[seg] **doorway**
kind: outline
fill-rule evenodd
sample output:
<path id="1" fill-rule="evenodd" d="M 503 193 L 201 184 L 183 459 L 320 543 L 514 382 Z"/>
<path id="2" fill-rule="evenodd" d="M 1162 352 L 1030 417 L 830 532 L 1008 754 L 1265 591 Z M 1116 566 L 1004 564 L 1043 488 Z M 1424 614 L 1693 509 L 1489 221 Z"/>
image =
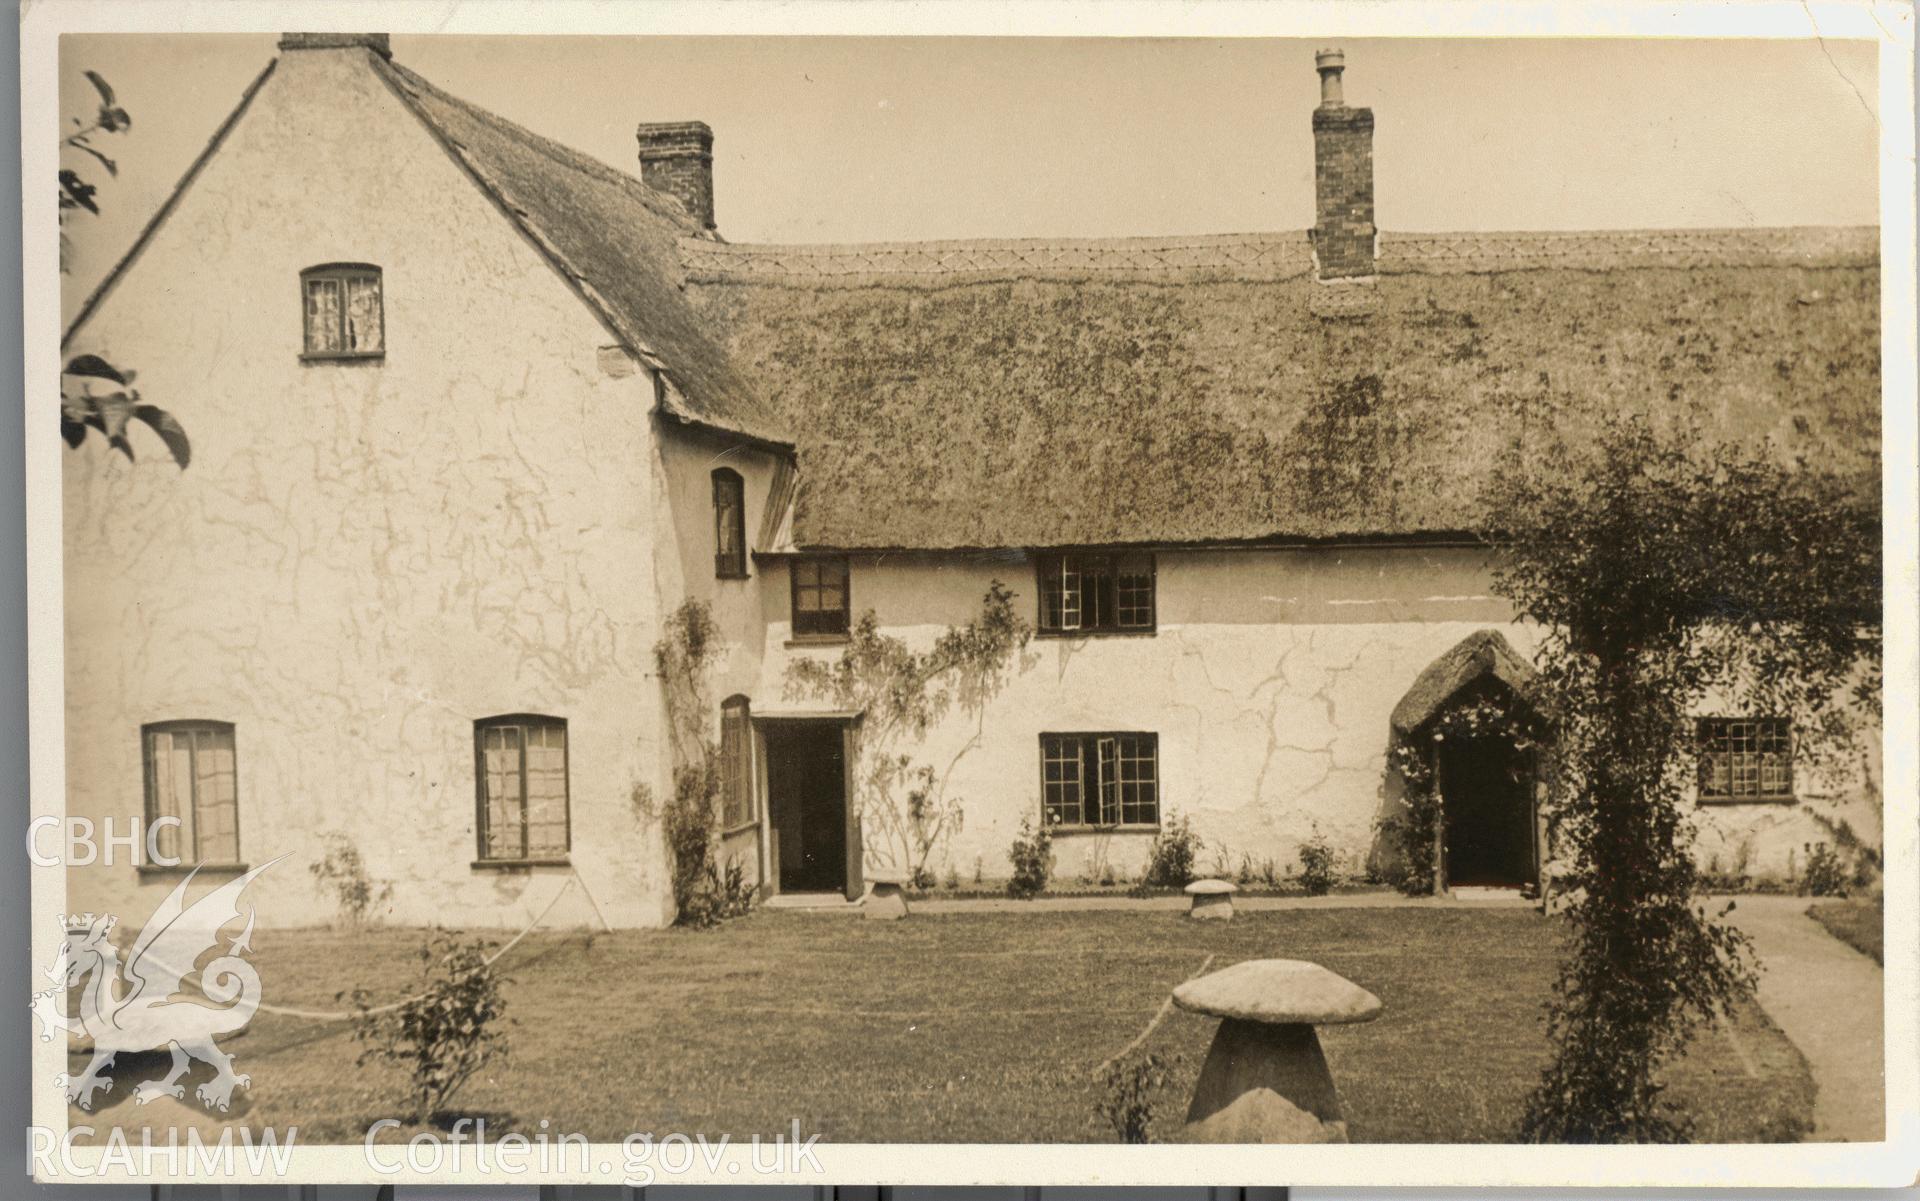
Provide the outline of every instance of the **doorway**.
<path id="1" fill-rule="evenodd" d="M 842 892 L 852 900 L 861 890 L 858 820 L 849 810 L 847 780 L 849 728 L 844 722 L 824 720 L 789 720 L 763 723 L 774 882 L 782 893 Z"/>
<path id="2" fill-rule="evenodd" d="M 1447 739 L 1438 745 L 1438 772 L 1442 783 L 1446 882 L 1450 886 L 1520 887 L 1536 883 L 1533 756 L 1497 734 L 1477 737 Z"/>

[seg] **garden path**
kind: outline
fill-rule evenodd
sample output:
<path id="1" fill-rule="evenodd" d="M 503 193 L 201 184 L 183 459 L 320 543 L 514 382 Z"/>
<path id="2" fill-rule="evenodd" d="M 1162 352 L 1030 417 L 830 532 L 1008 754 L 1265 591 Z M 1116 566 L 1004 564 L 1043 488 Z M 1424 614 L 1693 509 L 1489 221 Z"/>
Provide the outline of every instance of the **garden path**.
<path id="1" fill-rule="evenodd" d="M 1729 919 L 1750 937 L 1762 966 L 1757 997 L 1763 1009 L 1807 1058 L 1817 1087 L 1812 1141 L 1881 1141 L 1884 1137 L 1884 974 L 1879 964 L 1834 937 L 1805 913 L 1810 901 L 1800 896 L 1740 896 Z"/>

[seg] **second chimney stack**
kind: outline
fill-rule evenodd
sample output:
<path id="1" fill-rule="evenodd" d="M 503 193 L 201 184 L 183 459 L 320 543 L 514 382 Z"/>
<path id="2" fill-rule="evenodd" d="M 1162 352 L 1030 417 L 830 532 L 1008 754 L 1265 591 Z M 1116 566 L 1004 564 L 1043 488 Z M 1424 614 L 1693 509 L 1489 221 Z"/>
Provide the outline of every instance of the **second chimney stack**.
<path id="1" fill-rule="evenodd" d="M 1372 158 L 1373 115 L 1370 109 L 1347 108 L 1343 98 L 1342 81 L 1344 54 L 1338 49 L 1318 51 L 1314 61 L 1321 80 L 1321 104 L 1313 112 L 1316 170 L 1316 220 L 1312 236 L 1321 280 L 1366 277 L 1375 274 L 1375 238 Z"/>
<path id="2" fill-rule="evenodd" d="M 712 176 L 712 131 L 705 123 L 697 121 L 640 124 L 637 131 L 641 177 L 644 183 L 678 198 L 705 232 L 716 230 Z"/>

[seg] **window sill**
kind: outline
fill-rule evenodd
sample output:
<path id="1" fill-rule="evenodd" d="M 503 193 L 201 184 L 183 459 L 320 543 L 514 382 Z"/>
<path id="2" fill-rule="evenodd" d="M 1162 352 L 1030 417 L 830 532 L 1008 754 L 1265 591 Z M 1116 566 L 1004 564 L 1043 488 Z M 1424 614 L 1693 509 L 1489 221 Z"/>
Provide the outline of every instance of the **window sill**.
<path id="1" fill-rule="evenodd" d="M 189 863 L 184 861 L 174 865 L 143 863 L 137 865 L 137 873 L 143 876 L 184 876 L 196 871 L 213 874 L 243 874 L 250 870 L 250 865 L 243 863 Z"/>
<path id="2" fill-rule="evenodd" d="M 850 641 L 849 635 L 844 633 L 836 634 L 812 634 L 796 635 L 787 639 L 784 644 L 786 648 L 843 645 Z"/>
<path id="3" fill-rule="evenodd" d="M 758 818 L 754 818 L 730 827 L 723 827 L 719 832 L 720 838 L 727 838 L 750 832 L 757 831 L 759 824 Z"/>
<path id="4" fill-rule="evenodd" d="M 570 859 L 567 855 L 556 857 L 538 857 L 519 859 L 477 859 L 471 862 L 470 867 L 475 870 L 516 871 L 544 867 L 571 867 Z"/>
<path id="5" fill-rule="evenodd" d="M 325 363 L 349 364 L 356 363 L 384 363 L 384 352 L 370 353 L 320 353 L 306 352 L 299 355 L 299 361 L 304 364 Z"/>
<path id="6" fill-rule="evenodd" d="M 1125 824 L 1103 825 L 1073 824 L 1055 824 L 1047 827 L 1049 833 L 1054 836 L 1074 836 L 1116 834 L 1158 834 L 1162 827 L 1157 823 L 1151 824 Z"/>
<path id="7" fill-rule="evenodd" d="M 716 580 L 727 581 L 745 581 L 751 578 L 749 573 L 743 570 L 736 572 L 716 572 L 715 576 Z"/>
<path id="8" fill-rule="evenodd" d="M 1063 640 L 1075 640 L 1117 638 L 1151 638 L 1157 636 L 1157 627 L 1137 629 L 1057 630 L 1048 631 L 1036 630 L 1034 637 L 1038 639 Z"/>
<path id="9" fill-rule="evenodd" d="M 1767 795 L 1744 797 L 1718 796 L 1702 796 L 1697 798 L 1698 803 L 1704 806 L 1735 806 L 1761 804 L 1759 805 L 1790 805 L 1797 804 L 1800 798 L 1796 795 Z"/>

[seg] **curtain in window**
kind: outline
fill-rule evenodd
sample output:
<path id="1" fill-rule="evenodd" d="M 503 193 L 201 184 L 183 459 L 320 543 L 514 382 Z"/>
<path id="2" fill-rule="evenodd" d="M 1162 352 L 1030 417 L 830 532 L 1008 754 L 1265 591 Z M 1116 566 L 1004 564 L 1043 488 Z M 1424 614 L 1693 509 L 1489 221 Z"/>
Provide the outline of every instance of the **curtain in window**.
<path id="1" fill-rule="evenodd" d="M 722 826 L 728 829 L 744 825 L 754 817 L 750 765 L 750 733 L 748 704 L 743 698 L 728 701 L 722 712 L 722 771 L 723 775 Z"/>
<path id="2" fill-rule="evenodd" d="M 306 317 L 305 348 L 308 353 L 337 353 L 343 350 L 341 334 L 342 281 L 336 278 L 314 278 L 306 281 Z"/>
<path id="3" fill-rule="evenodd" d="M 547 719 L 488 723 L 480 728 L 480 753 L 484 784 L 484 818 L 483 857 L 491 859 L 548 858 L 565 855 L 569 848 L 567 800 L 566 728 L 563 722 Z"/>
<path id="4" fill-rule="evenodd" d="M 203 727 L 179 726 L 149 731 L 147 736 L 148 792 L 147 801 L 149 821 L 171 816 L 181 822 L 157 830 L 153 847 L 163 859 L 225 864 L 238 862 L 236 766 L 232 728 L 210 724 Z"/>
<path id="5" fill-rule="evenodd" d="M 382 350 L 382 323 L 380 279 L 373 276 L 358 276 L 347 279 L 345 338 L 345 349 L 358 353 L 375 353 Z"/>
<path id="6" fill-rule="evenodd" d="M 482 735 L 483 754 L 486 788 L 485 858 L 521 858 L 525 807 L 520 769 L 522 732 L 519 727 L 503 725 L 484 728 Z"/>

